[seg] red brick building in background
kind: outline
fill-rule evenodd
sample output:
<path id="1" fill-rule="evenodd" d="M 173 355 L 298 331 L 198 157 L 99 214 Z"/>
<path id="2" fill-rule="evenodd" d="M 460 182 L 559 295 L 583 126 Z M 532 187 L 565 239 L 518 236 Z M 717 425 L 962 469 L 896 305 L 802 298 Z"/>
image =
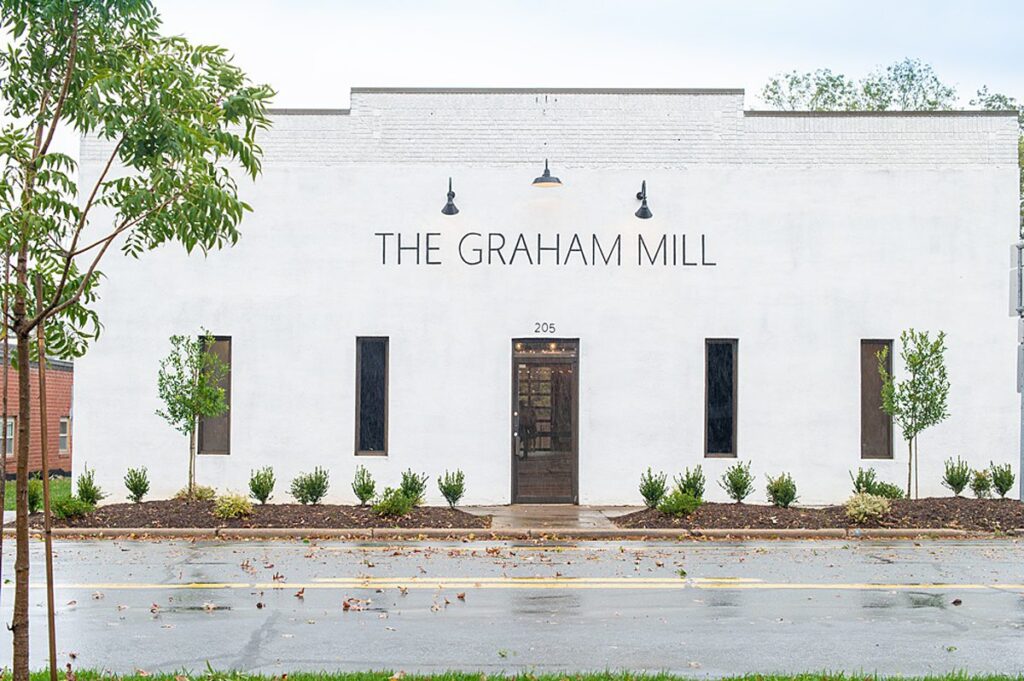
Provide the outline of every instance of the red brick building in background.
<path id="1" fill-rule="evenodd" d="M 59 360 L 49 360 L 46 376 L 47 390 L 47 427 L 49 456 L 48 465 L 51 473 L 71 473 L 73 363 Z M 9 375 L 6 466 L 7 477 L 12 477 L 16 472 L 16 442 L 18 434 L 18 372 L 12 368 Z M 34 362 L 31 366 L 30 381 L 31 394 L 29 468 L 32 473 L 41 470 L 41 454 L 38 376 L 38 367 Z"/>

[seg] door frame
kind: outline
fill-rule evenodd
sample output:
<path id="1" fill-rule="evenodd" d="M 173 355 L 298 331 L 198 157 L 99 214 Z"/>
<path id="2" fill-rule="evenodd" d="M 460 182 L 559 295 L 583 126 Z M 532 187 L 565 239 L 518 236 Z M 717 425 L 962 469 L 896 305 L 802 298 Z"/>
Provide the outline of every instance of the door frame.
<path id="1" fill-rule="evenodd" d="M 545 503 L 579 505 L 579 406 L 580 398 L 579 383 L 580 361 L 580 338 L 520 337 L 511 339 L 510 348 L 511 371 L 508 431 L 511 463 L 511 504 L 541 504 Z M 519 342 L 526 343 L 549 342 L 575 344 L 575 358 L 557 357 L 531 357 L 527 361 L 539 364 L 569 364 L 574 368 L 572 383 L 573 402 L 572 411 L 573 426 L 572 431 L 573 443 L 571 455 L 572 499 L 568 501 L 562 498 L 532 498 L 526 502 L 518 499 L 518 458 L 516 454 L 516 442 L 514 434 L 515 423 L 513 414 L 518 408 L 518 372 L 515 345 Z"/>

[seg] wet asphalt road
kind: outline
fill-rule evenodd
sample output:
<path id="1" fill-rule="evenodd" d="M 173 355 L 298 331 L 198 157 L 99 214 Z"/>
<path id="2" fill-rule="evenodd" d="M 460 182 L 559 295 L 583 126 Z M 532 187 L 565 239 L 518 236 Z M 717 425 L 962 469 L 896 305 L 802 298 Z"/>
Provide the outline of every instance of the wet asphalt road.
<path id="1" fill-rule="evenodd" d="M 61 666 L 75 653 L 75 665 L 116 671 L 201 670 L 207 666 L 277 673 L 302 669 L 437 671 L 451 669 L 487 671 L 664 670 L 698 676 L 823 670 L 917 675 L 953 671 L 1024 672 L 1024 542 L 1005 540 L 972 542 L 785 542 L 645 544 L 589 543 L 560 547 L 502 542 L 381 545 L 328 542 L 58 542 L 56 559 L 58 648 Z M 33 667 L 44 667 L 46 651 L 41 543 L 33 543 Z M 0 665 L 10 665 L 10 633 L 2 631 Z M 0 609 L 9 621 L 12 587 L 4 585 Z M 4 559 L 3 578 L 12 577 L 10 552 Z"/>

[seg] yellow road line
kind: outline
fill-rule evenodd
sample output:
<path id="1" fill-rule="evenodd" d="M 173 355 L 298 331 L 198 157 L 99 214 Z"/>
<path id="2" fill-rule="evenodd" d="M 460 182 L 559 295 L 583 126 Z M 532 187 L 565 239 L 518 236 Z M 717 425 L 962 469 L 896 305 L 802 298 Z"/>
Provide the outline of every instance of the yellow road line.
<path id="1" fill-rule="evenodd" d="M 346 589 L 475 590 L 555 589 L 572 590 L 678 590 L 686 589 L 709 590 L 803 590 L 890 591 L 999 590 L 1024 591 L 1024 583 L 991 583 L 987 584 L 965 583 L 830 583 L 735 581 L 644 578 L 475 578 L 460 579 L 452 578 L 431 580 L 419 578 L 351 578 L 325 582 L 283 583 L 279 582 L 199 582 L 160 584 L 156 583 L 75 583 L 57 584 L 56 589 L 101 591 L 132 590 L 333 590 Z M 45 584 L 35 583 L 30 586 L 35 589 L 45 588 Z"/>

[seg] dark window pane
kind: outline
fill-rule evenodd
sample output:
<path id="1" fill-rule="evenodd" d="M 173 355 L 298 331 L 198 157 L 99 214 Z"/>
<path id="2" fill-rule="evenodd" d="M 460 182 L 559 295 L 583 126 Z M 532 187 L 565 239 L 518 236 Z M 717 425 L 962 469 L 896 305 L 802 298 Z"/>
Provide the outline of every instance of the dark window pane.
<path id="1" fill-rule="evenodd" d="M 878 367 L 877 354 L 885 348 L 889 350 L 886 359 L 886 371 L 892 372 L 892 342 L 887 340 L 863 340 L 861 344 L 861 457 L 866 459 L 873 458 L 893 458 L 892 418 L 883 411 L 881 394 L 882 382 Z"/>
<path id="2" fill-rule="evenodd" d="M 358 450 L 362 452 L 384 452 L 386 448 L 387 355 L 387 339 L 358 339 L 358 357 L 359 375 L 358 398 L 359 402 L 358 419 Z"/>
<path id="3" fill-rule="evenodd" d="M 231 381 L 231 337 L 215 337 L 209 351 L 221 361 L 229 367 L 218 385 L 224 390 L 226 403 L 228 408 L 222 415 L 210 418 L 200 418 L 198 433 L 198 454 L 229 454 L 230 450 Z"/>
<path id="4" fill-rule="evenodd" d="M 735 454 L 735 448 L 735 354 L 736 346 L 733 341 L 713 341 L 706 344 L 706 412 L 707 416 L 706 431 L 706 454 Z"/>

